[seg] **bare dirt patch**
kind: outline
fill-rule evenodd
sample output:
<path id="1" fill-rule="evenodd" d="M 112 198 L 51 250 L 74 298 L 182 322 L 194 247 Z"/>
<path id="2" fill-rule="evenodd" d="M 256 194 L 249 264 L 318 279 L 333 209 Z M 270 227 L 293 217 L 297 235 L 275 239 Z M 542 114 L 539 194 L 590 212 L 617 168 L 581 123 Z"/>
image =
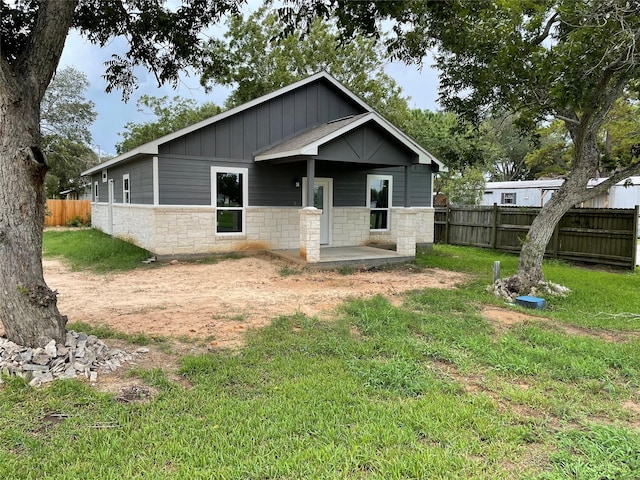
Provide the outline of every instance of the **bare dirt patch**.
<path id="1" fill-rule="evenodd" d="M 395 303 L 400 303 L 402 294 L 408 290 L 428 288 L 452 288 L 467 278 L 462 274 L 438 270 L 413 271 L 401 268 L 385 271 L 365 271 L 344 275 L 331 271 L 304 270 L 297 274 L 283 276 L 279 272 L 287 263 L 264 256 L 222 260 L 213 264 L 182 263 L 175 265 L 163 265 L 126 272 L 100 275 L 87 272 L 72 272 L 59 260 L 44 260 L 44 274 L 48 285 L 59 292 L 58 303 L 61 312 L 68 316 L 70 322 L 84 322 L 94 325 L 108 325 L 120 331 L 153 335 L 206 339 L 212 347 L 232 347 L 240 345 L 247 330 L 265 326 L 276 316 L 301 312 L 307 315 L 324 317 L 330 315 L 340 303 L 349 297 L 368 297 L 378 294 L 386 295 Z"/>
<path id="2" fill-rule="evenodd" d="M 601 329 L 592 329 L 569 325 L 545 318 L 527 314 L 522 312 L 493 306 L 483 307 L 482 314 L 495 328 L 497 334 L 503 333 L 510 328 L 515 325 L 528 322 L 537 322 L 559 330 L 568 335 L 583 336 L 597 338 L 611 342 L 622 342 L 636 339 L 640 337 L 637 332 L 632 332 L 612 331 Z"/>

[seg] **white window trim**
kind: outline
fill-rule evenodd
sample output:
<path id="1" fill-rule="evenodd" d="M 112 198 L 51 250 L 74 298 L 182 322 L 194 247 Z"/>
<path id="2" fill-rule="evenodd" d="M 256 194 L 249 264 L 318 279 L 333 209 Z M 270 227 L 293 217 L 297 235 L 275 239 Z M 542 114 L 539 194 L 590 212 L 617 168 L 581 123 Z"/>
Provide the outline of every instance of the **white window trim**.
<path id="1" fill-rule="evenodd" d="M 366 207 L 371 210 L 370 187 L 370 180 L 388 180 L 389 184 L 389 198 L 388 207 L 382 208 L 375 208 L 374 210 L 387 210 L 387 228 L 383 229 L 370 229 L 371 232 L 385 232 L 390 231 L 391 227 L 391 213 L 393 194 L 393 175 L 367 174 L 366 191 Z"/>
<path id="2" fill-rule="evenodd" d="M 501 197 L 501 204 L 504 205 L 516 205 L 517 196 L 517 192 L 502 192 Z M 508 195 L 512 195 L 513 197 L 513 201 L 511 202 L 505 202 L 506 196 Z"/>
<path id="3" fill-rule="evenodd" d="M 213 166 L 211 169 L 211 204 L 215 209 L 216 224 L 214 227 L 216 236 L 237 236 L 246 235 L 246 209 L 248 205 L 248 168 L 229 167 L 219 166 Z M 217 173 L 234 173 L 243 175 L 243 207 L 217 207 L 217 181 L 216 177 Z M 225 210 L 235 210 L 242 211 L 242 232 L 217 232 L 217 213 L 218 209 Z"/>
<path id="4" fill-rule="evenodd" d="M 102 178 L 102 182 L 105 183 L 108 181 L 108 172 L 105 168 L 105 170 L 102 170 L 101 174 Z"/>
<path id="5" fill-rule="evenodd" d="M 122 198 L 122 203 L 125 204 L 130 204 L 131 202 L 131 187 L 130 174 L 126 173 L 128 174 L 123 174 L 122 181 L 122 191 L 123 189 Z M 128 189 L 125 189 L 125 179 L 128 183 Z M 127 192 L 128 194 L 128 202 L 127 199 Z"/>
<path id="6" fill-rule="evenodd" d="M 96 181 L 94 183 L 93 202 L 97 204 L 98 202 L 99 204 L 99 183 L 100 182 Z"/>

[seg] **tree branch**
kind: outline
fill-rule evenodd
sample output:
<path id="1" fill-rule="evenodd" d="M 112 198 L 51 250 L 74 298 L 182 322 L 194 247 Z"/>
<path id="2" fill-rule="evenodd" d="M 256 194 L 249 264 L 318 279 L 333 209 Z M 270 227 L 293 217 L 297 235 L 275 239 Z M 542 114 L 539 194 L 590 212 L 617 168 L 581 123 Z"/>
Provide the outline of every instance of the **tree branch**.
<path id="1" fill-rule="evenodd" d="M 605 180 L 592 188 L 587 188 L 587 193 L 584 199 L 585 201 L 595 197 L 609 190 L 612 186 L 629 177 L 640 173 L 640 162 L 638 162 L 616 172 Z"/>
<path id="2" fill-rule="evenodd" d="M 532 40 L 532 45 L 538 45 L 542 43 L 549 35 L 551 29 L 554 23 L 558 22 L 560 15 L 557 11 L 547 22 L 544 31 L 539 35 Z"/>
<path id="3" fill-rule="evenodd" d="M 39 3 L 39 8 L 36 20 L 27 45 L 18 60 L 17 67 L 32 90 L 39 104 L 56 69 L 60 59 L 66 38 L 73 21 L 74 12 L 79 0 L 47 0 Z"/>

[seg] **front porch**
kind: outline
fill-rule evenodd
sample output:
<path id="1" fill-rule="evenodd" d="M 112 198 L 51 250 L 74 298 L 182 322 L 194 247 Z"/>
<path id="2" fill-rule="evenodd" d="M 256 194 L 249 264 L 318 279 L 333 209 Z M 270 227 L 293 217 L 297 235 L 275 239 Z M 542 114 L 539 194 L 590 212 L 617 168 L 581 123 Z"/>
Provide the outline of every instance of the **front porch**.
<path id="1" fill-rule="evenodd" d="M 319 259 L 317 262 L 311 263 L 306 262 L 300 255 L 299 249 L 274 250 L 268 251 L 273 255 L 298 264 L 320 269 L 332 269 L 344 266 L 359 268 L 368 268 L 383 265 L 409 262 L 414 260 L 416 256 L 408 255 L 404 255 L 393 250 L 368 246 L 352 246 L 350 247 L 321 247 Z"/>

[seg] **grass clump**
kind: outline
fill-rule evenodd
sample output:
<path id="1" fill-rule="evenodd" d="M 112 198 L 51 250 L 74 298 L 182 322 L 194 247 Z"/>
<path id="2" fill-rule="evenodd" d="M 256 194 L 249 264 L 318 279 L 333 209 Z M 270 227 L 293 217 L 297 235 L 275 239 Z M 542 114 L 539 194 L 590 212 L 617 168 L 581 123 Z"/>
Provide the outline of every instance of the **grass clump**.
<path id="1" fill-rule="evenodd" d="M 87 269 L 99 273 L 130 270 L 142 266 L 141 261 L 151 256 L 148 251 L 122 240 L 112 237 L 94 229 L 73 231 L 45 231 L 43 238 L 43 254 L 44 258 L 62 257 L 73 270 Z"/>

